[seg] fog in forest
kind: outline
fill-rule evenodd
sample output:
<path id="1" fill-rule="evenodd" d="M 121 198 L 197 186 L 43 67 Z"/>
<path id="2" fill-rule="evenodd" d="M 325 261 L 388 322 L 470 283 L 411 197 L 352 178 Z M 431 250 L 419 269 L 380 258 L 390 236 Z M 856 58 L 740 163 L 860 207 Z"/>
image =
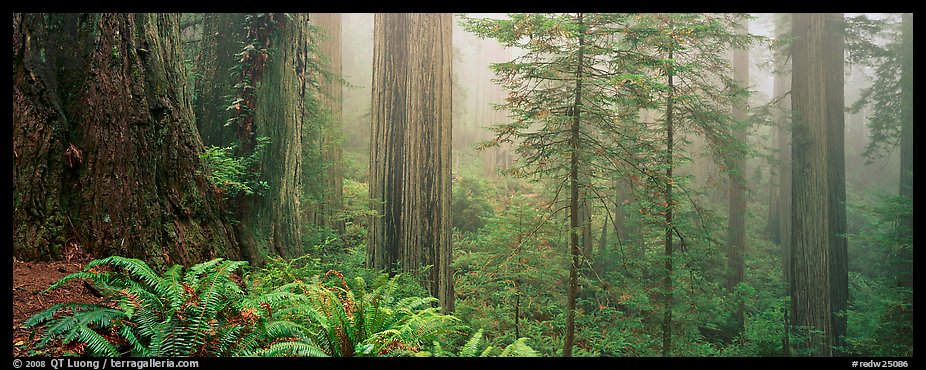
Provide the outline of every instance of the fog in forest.
<path id="1" fill-rule="evenodd" d="M 883 367 L 908 367 L 913 354 L 912 13 L 13 13 L 13 356 L 194 357 L 830 357 L 835 365 L 857 367 L 857 359 L 877 358 Z"/>

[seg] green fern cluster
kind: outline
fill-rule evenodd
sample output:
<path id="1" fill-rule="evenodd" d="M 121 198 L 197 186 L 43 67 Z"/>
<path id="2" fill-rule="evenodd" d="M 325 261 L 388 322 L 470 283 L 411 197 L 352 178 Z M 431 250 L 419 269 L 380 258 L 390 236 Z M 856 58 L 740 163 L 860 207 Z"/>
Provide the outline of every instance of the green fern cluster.
<path id="1" fill-rule="evenodd" d="M 109 299 L 102 305 L 76 304 L 58 304 L 29 318 L 23 325 L 33 328 L 44 327 L 43 336 L 38 345 L 41 349 L 51 345 L 70 346 L 79 354 L 95 356 L 117 356 L 124 355 L 160 357 L 164 356 L 325 355 L 310 342 L 311 332 L 301 323 L 287 320 L 282 316 L 289 310 L 299 310 L 307 300 L 285 290 L 278 290 L 255 296 L 246 295 L 234 274 L 246 266 L 246 262 L 217 259 L 196 265 L 188 269 L 175 264 L 161 275 L 140 260 L 115 256 L 89 262 L 82 271 L 67 276 L 46 290 L 53 290 L 74 279 L 88 279 Z"/>
<path id="2" fill-rule="evenodd" d="M 426 344 L 446 339 L 445 335 L 462 333 L 468 328 L 454 316 L 441 313 L 433 297 L 396 298 L 398 276 L 383 280 L 369 293 L 363 278 L 356 277 L 352 288 L 338 271 L 330 271 L 319 279 L 316 275 L 303 282 L 298 276 L 282 276 L 246 282 L 237 276 L 247 266 L 247 262 L 217 259 L 186 268 L 175 264 L 160 275 L 141 260 L 115 256 L 89 262 L 82 271 L 67 276 L 47 289 L 52 290 L 78 278 L 89 281 L 108 299 L 102 304 L 59 304 L 35 315 L 25 322 L 26 328 L 45 328 L 38 345 L 39 349 L 89 356 L 134 356 L 157 357 L 204 356 L 274 356 L 406 356 L 421 353 Z M 337 285 L 330 282 L 332 276 L 340 278 Z"/>
<path id="3" fill-rule="evenodd" d="M 459 353 L 445 352 L 439 342 L 434 341 L 432 351 L 419 353 L 418 356 L 439 356 L 462 357 L 539 357 L 539 353 L 527 344 L 528 338 L 519 338 L 509 345 L 502 348 L 496 348 L 490 345 L 483 348 L 484 343 L 483 330 L 479 329 L 471 336 L 459 351 Z"/>
<path id="4" fill-rule="evenodd" d="M 394 276 L 368 294 L 365 281 L 358 277 L 354 279 L 354 289 L 350 288 L 341 275 L 333 270 L 326 274 L 342 277 L 342 286 L 313 285 L 314 308 L 321 314 L 316 320 L 319 330 L 314 342 L 332 356 L 397 356 L 410 355 L 421 350 L 424 345 L 447 334 L 462 333 L 467 327 L 454 316 L 440 313 L 439 308 L 433 306 L 437 298 L 410 297 L 401 299 L 394 298 L 399 275 Z"/>

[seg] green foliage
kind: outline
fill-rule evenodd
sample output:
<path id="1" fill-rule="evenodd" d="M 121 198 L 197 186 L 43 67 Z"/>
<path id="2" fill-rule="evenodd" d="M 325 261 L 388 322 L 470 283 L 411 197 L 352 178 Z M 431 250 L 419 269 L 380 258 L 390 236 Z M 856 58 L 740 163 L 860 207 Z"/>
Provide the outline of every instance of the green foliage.
<path id="1" fill-rule="evenodd" d="M 321 273 L 321 264 L 319 259 L 309 254 L 292 259 L 287 260 L 279 256 L 271 257 L 268 263 L 261 268 L 258 273 L 252 274 L 252 290 L 259 292 L 268 292 L 292 282 L 308 279 Z"/>
<path id="2" fill-rule="evenodd" d="M 423 345 L 446 335 L 458 333 L 465 328 L 458 319 L 450 315 L 441 314 L 438 307 L 431 307 L 436 298 L 409 297 L 397 300 L 394 295 L 397 276 L 386 281 L 368 293 L 364 279 L 357 277 L 352 287 L 348 285 L 343 275 L 332 270 L 322 277 L 334 276 L 340 279 L 340 284 L 317 284 L 310 286 L 307 293 L 319 315 L 313 318 L 318 331 L 314 338 L 315 342 L 327 355 L 341 357 L 366 356 L 404 356 L 420 351 Z"/>
<path id="3" fill-rule="evenodd" d="M 33 316 L 25 322 L 26 327 L 44 328 L 39 345 L 41 351 L 96 356 L 136 356 L 155 357 L 180 356 L 405 356 L 418 354 L 435 341 L 448 341 L 468 328 L 457 318 L 440 312 L 433 297 L 403 296 L 399 275 L 389 278 L 380 274 L 369 292 L 364 278 L 356 277 L 350 286 L 340 273 L 332 270 L 320 277 L 314 269 L 317 260 L 308 258 L 291 261 L 276 260 L 254 275 L 251 283 L 237 275 L 248 263 L 217 259 L 185 269 L 175 264 L 160 275 L 140 260 L 115 256 L 90 262 L 83 271 L 69 275 L 47 289 L 55 289 L 75 279 L 90 280 L 108 299 L 101 305 L 71 303 L 56 305 Z M 521 347 L 511 348 L 510 354 L 528 353 Z"/>
<path id="4" fill-rule="evenodd" d="M 416 354 L 419 357 L 490 357 L 539 357 L 539 353 L 528 345 L 529 338 L 519 338 L 509 345 L 500 348 L 496 348 L 490 345 L 484 347 L 483 330 L 479 329 L 472 335 L 460 349 L 458 353 L 448 352 L 444 350 L 439 342 L 435 341 L 431 351 L 423 351 Z"/>
<path id="5" fill-rule="evenodd" d="M 859 356 L 913 356 L 913 231 L 906 226 L 913 215 L 913 203 L 911 198 L 890 194 L 864 194 L 860 196 L 851 197 L 848 203 L 849 239 L 850 270 L 849 281 L 849 307 L 846 313 L 848 322 L 846 338 L 847 353 Z"/>
<path id="6" fill-rule="evenodd" d="M 495 349 L 522 337 L 541 338 L 559 334 L 554 321 L 559 320 L 564 308 L 562 292 L 568 271 L 563 261 L 564 249 L 555 247 L 565 245 L 559 238 L 562 231 L 552 222 L 547 222 L 539 201 L 516 194 L 497 215 L 487 218 L 485 226 L 474 233 L 467 234 L 455 233 L 453 266 L 455 270 L 456 314 L 475 328 L 484 330 L 486 342 Z M 553 355 L 560 343 L 549 346 L 542 342 L 534 348 L 546 355 Z M 515 324 L 516 312 L 518 321 L 517 330 Z"/>
<path id="7" fill-rule="evenodd" d="M 901 38 L 900 23 L 897 19 L 877 20 L 862 15 L 847 19 L 847 52 L 850 62 L 874 69 L 874 74 L 871 78 L 872 84 L 862 90 L 858 98 L 849 108 L 849 113 L 858 113 L 870 105 L 871 109 L 867 116 L 870 135 L 863 154 L 871 163 L 890 152 L 899 144 L 904 100 L 902 94 L 901 71 L 904 62 L 905 48 Z"/>
<path id="8" fill-rule="evenodd" d="M 234 154 L 237 150 L 237 144 L 227 147 L 210 146 L 199 156 L 203 161 L 212 182 L 226 198 L 233 198 L 241 194 L 248 195 L 261 195 L 269 190 L 269 185 L 266 181 L 260 180 L 260 173 L 253 170 L 259 161 L 260 150 L 269 143 L 269 137 L 259 137 L 257 141 L 256 150 L 246 157 L 239 157 Z"/>
<path id="9" fill-rule="evenodd" d="M 101 305 L 66 304 L 54 306 L 33 316 L 23 324 L 27 327 L 45 327 L 39 347 L 55 344 L 75 347 L 74 352 L 94 356 L 113 356 L 124 355 L 154 357 L 179 356 L 226 356 L 281 353 L 280 342 L 291 342 L 290 346 L 301 345 L 299 353 L 306 353 L 308 330 L 302 325 L 281 319 L 278 312 L 302 309 L 301 300 L 286 291 L 273 291 L 262 295 L 248 296 L 235 275 L 247 262 L 217 259 L 185 269 L 175 264 L 160 275 L 140 260 L 114 256 L 89 262 L 83 271 L 69 275 L 47 289 L 55 289 L 74 279 L 90 280 L 108 300 Z"/>
<path id="10" fill-rule="evenodd" d="M 855 356 L 912 357 L 914 345 L 913 308 L 913 290 L 909 287 L 895 285 L 892 279 L 878 278 L 867 278 L 857 273 L 850 273 L 850 284 L 851 298 L 847 314 L 848 328 L 846 336 L 847 352 Z"/>
<path id="11" fill-rule="evenodd" d="M 366 242 L 367 231 L 366 227 L 369 220 L 378 214 L 372 207 L 372 201 L 369 195 L 368 184 L 364 182 L 355 181 L 349 178 L 345 177 L 343 181 L 342 204 L 342 209 L 337 218 L 345 223 L 345 234 L 340 236 L 347 246 L 358 246 Z"/>
<path id="12" fill-rule="evenodd" d="M 482 180 L 470 177 L 459 177 L 459 180 L 454 183 L 452 190 L 451 208 L 453 227 L 462 231 L 469 232 L 474 232 L 483 226 L 486 218 L 490 217 L 493 213 L 492 205 L 487 200 L 487 192 L 486 187 Z"/>

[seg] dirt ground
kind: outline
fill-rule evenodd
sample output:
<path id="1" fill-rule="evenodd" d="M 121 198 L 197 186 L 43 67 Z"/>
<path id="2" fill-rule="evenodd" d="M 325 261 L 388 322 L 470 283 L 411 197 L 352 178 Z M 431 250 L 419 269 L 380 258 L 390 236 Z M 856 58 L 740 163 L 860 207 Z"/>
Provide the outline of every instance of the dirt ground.
<path id="1" fill-rule="evenodd" d="M 75 248 L 64 255 L 66 259 L 61 261 L 45 262 L 26 262 L 13 258 L 12 301 L 13 321 L 12 352 L 14 357 L 22 357 L 29 356 L 29 351 L 37 341 L 37 336 L 31 342 L 29 338 L 32 329 L 23 328 L 22 323 L 33 315 L 58 303 L 78 302 L 83 303 L 98 303 L 103 300 L 94 295 L 81 281 L 75 280 L 55 290 L 45 293 L 41 292 L 69 274 L 80 271 L 84 265 L 92 259 Z"/>

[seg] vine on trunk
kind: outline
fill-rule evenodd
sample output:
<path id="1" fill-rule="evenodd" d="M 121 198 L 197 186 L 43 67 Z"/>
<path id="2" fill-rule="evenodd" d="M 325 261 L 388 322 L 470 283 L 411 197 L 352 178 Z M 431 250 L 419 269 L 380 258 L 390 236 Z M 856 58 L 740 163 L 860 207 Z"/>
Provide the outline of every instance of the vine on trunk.
<path id="1" fill-rule="evenodd" d="M 257 104 L 256 86 L 260 81 L 265 70 L 270 60 L 270 48 L 274 32 L 282 28 L 291 17 L 284 13 L 258 13 L 245 16 L 245 28 L 246 40 L 241 52 L 237 54 L 240 58 L 235 68 L 240 71 L 240 80 L 235 86 L 237 93 L 231 104 L 227 109 L 235 112 L 234 116 L 227 121 L 226 125 L 236 125 L 236 134 L 240 142 L 238 150 L 238 156 L 247 156 L 255 149 L 256 143 L 255 136 L 256 130 L 254 118 L 254 110 Z"/>

